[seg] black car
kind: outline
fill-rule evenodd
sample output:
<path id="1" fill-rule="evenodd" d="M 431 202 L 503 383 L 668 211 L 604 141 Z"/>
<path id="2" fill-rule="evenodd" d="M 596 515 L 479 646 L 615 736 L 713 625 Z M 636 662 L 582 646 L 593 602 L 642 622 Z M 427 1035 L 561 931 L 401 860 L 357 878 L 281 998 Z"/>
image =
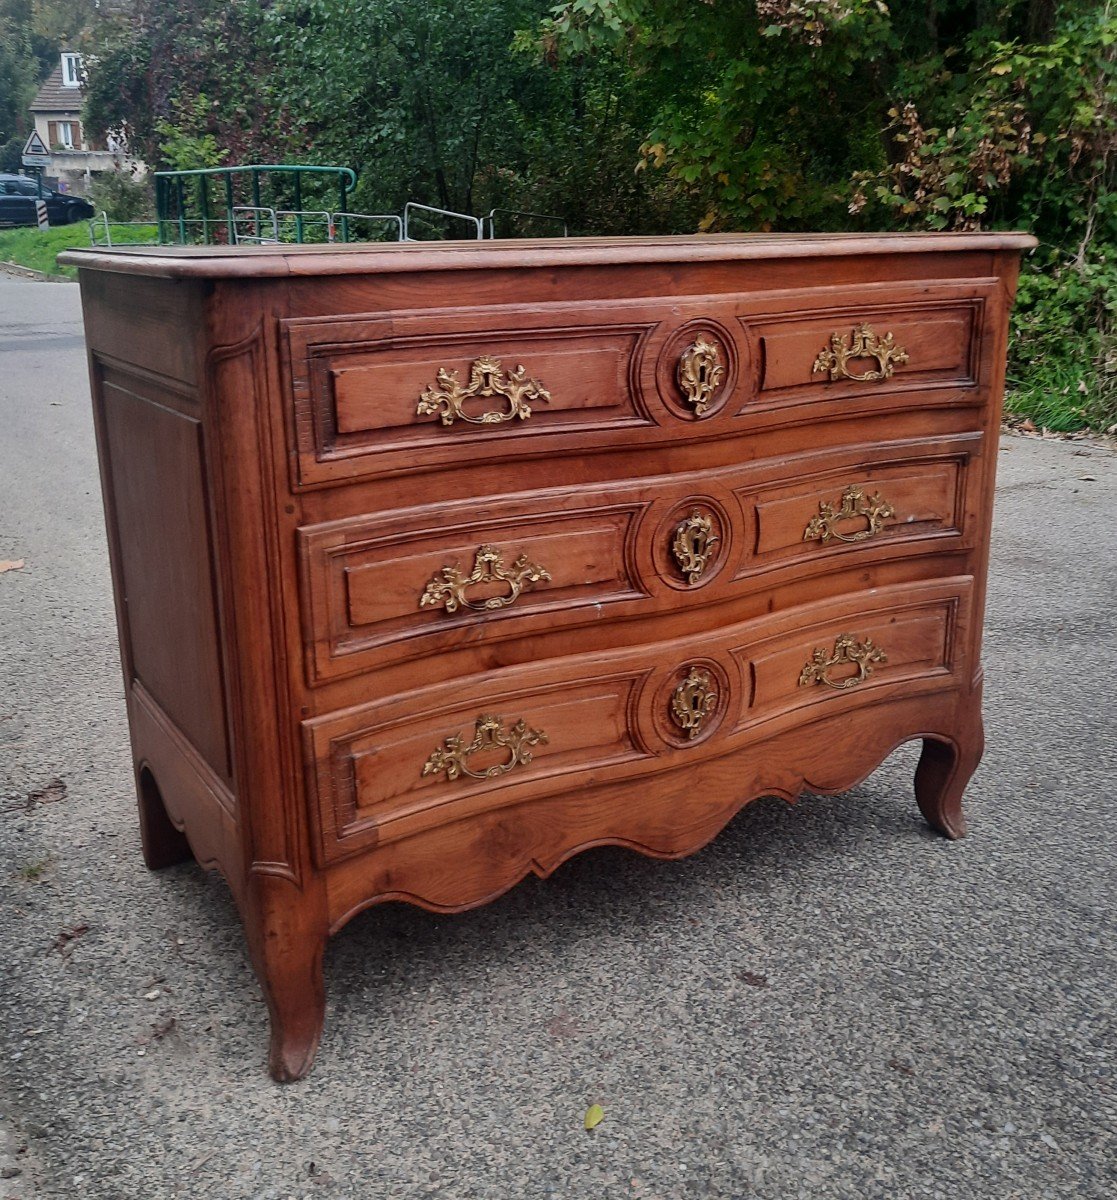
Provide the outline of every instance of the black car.
<path id="1" fill-rule="evenodd" d="M 0 226 L 37 225 L 35 200 L 40 198 L 36 180 L 22 175 L 0 174 Z M 90 219 L 96 214 L 93 205 L 83 197 L 57 192 L 44 187 L 41 197 L 46 203 L 48 220 L 51 225 L 62 225 Z"/>

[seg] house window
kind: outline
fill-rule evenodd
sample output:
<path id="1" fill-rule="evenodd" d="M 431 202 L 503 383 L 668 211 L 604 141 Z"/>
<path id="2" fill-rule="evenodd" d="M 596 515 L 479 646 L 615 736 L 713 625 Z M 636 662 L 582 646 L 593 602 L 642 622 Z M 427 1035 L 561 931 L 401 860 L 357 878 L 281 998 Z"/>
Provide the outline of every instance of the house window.
<path id="1" fill-rule="evenodd" d="M 50 145 L 52 149 L 59 148 L 69 150 L 74 149 L 79 127 L 77 122 L 65 121 L 53 121 L 48 124 Z"/>
<path id="2" fill-rule="evenodd" d="M 67 87 L 81 87 L 81 55 L 73 53 L 63 53 L 61 57 L 63 85 Z"/>

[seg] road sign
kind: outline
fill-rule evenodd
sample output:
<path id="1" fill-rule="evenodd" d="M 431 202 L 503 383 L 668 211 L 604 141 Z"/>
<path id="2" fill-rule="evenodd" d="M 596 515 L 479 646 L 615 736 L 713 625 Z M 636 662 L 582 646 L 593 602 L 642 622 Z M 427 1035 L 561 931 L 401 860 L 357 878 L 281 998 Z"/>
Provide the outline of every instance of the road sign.
<path id="1" fill-rule="evenodd" d="M 45 230 L 49 228 L 49 223 L 46 202 L 38 198 L 35 202 L 37 223 L 40 230 Z"/>
<path id="2" fill-rule="evenodd" d="M 37 131 L 33 130 L 29 136 L 22 151 L 22 165 L 30 167 L 45 167 L 50 165 L 51 160 L 48 148 Z"/>

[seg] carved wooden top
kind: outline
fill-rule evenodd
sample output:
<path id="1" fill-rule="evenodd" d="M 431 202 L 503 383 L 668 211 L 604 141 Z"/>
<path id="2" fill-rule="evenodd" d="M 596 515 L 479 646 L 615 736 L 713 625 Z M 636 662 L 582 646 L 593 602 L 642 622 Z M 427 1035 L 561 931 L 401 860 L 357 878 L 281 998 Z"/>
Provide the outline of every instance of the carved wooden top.
<path id="1" fill-rule="evenodd" d="M 153 247 L 69 250 L 58 258 L 61 263 L 82 268 L 171 278 L 312 276 L 496 268 L 512 269 L 561 266 L 842 257 L 905 253 L 995 251 L 1020 251 L 1035 248 L 1036 240 L 1025 233 L 757 234 L 692 235 L 671 237 L 565 238 L 443 242 L 312 245 Z"/>

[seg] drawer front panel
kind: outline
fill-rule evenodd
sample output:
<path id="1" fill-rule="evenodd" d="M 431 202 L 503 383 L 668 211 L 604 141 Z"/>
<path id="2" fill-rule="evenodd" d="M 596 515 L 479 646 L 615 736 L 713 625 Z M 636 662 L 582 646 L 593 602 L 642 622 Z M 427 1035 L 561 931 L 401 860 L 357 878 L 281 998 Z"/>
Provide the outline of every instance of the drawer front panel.
<path id="1" fill-rule="evenodd" d="M 307 723 L 306 748 L 317 784 L 324 856 L 329 859 L 377 839 L 380 823 L 387 818 L 403 822 L 416 816 L 427 819 L 449 803 L 459 808 L 480 796 L 487 808 L 504 792 L 515 792 L 547 780 L 555 782 L 612 764 L 628 764 L 646 754 L 635 738 L 634 702 L 646 670 L 584 678 L 540 687 L 538 681 L 515 687 L 494 677 L 470 679 L 456 703 L 443 693 L 443 708 L 350 727 L 345 719 Z"/>
<path id="2" fill-rule="evenodd" d="M 959 598 L 953 595 L 914 603 L 910 595 L 902 595 L 890 605 L 867 599 L 865 606 L 774 639 L 766 647 L 744 646 L 734 652 L 742 663 L 747 660 L 753 683 L 753 705 L 745 719 L 747 723 L 809 706 L 831 706 L 841 698 L 862 700 L 878 688 L 950 673 Z"/>
<path id="3" fill-rule="evenodd" d="M 860 707 L 901 691 L 908 696 L 955 686 L 971 673 L 967 658 L 973 580 L 968 577 L 906 584 L 830 599 L 693 637 L 506 668 L 304 722 L 304 741 L 311 787 L 319 817 L 319 852 L 324 862 L 443 822 L 561 790 L 573 790 L 623 774 L 637 775 L 715 757 L 772 728 Z"/>
<path id="4" fill-rule="evenodd" d="M 755 554 L 740 562 L 741 573 L 833 555 L 837 551 L 918 539 L 961 537 L 964 524 L 967 457 L 963 455 L 899 463 L 861 464 L 760 490 L 738 489 L 737 496 L 755 529 Z"/>
<path id="5" fill-rule="evenodd" d="M 551 627 L 557 621 L 600 620 L 602 609 L 646 597 L 633 562 L 636 530 L 649 501 L 636 497 L 634 489 L 579 489 L 577 493 L 537 493 L 527 497 L 449 504 L 309 528 L 299 532 L 303 561 L 304 633 L 311 679 L 323 680 L 398 658 L 452 648 L 463 638 L 497 640 Z"/>
<path id="6" fill-rule="evenodd" d="M 969 286 L 913 290 L 910 296 L 881 298 L 879 288 L 831 290 L 813 295 L 804 292 L 797 307 L 784 312 L 742 314 L 740 321 L 752 349 L 756 389 L 738 410 L 738 416 L 844 400 L 843 411 L 863 411 L 870 402 L 888 409 L 914 404 L 973 403 L 972 391 L 982 383 L 983 340 L 989 287 Z"/>
<path id="7" fill-rule="evenodd" d="M 867 563 L 936 550 L 955 551 L 970 544 L 966 513 L 970 458 L 981 445 L 981 434 L 804 456 L 782 462 L 626 481 L 599 488 L 550 489 L 507 497 L 439 504 L 299 529 L 304 637 L 309 681 L 316 684 L 395 661 L 624 617 L 653 615 L 714 603 L 767 586 L 770 570 L 794 570 L 805 578 L 824 572 L 851 555 Z"/>
<path id="8" fill-rule="evenodd" d="M 474 461 L 478 455 L 512 454 L 543 435 L 572 434 L 617 440 L 625 430 L 654 424 L 643 403 L 637 379 L 641 348 L 657 321 L 653 309 L 629 306 L 606 320 L 585 306 L 555 305 L 553 311 L 528 308 L 393 314 L 344 320 L 295 319 L 281 322 L 297 453 L 296 486 L 309 486 L 394 471 Z"/>

